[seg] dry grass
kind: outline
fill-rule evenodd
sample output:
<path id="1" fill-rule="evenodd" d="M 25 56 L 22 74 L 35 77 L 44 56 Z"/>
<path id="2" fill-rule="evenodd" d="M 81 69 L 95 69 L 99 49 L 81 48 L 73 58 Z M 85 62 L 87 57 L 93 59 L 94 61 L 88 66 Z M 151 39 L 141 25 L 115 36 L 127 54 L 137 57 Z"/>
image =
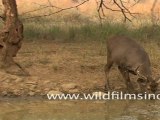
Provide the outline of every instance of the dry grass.
<path id="1" fill-rule="evenodd" d="M 34 42 L 34 43 L 30 42 L 24 43 L 23 50 L 22 48 L 16 59 L 21 65 L 26 67 L 26 69 L 30 72 L 31 76 L 36 76 L 40 83 L 39 85 L 41 89 L 45 89 L 46 87 L 49 89 L 58 89 L 61 84 L 66 83 L 76 83 L 81 87 L 81 91 L 89 92 L 97 90 L 102 90 L 103 88 L 105 78 L 104 73 L 104 65 L 107 63 L 106 58 L 106 47 L 105 43 L 99 42 L 86 42 L 66 43 L 46 41 L 45 40 L 43 41 Z M 158 76 L 160 68 L 159 62 L 160 56 L 160 51 L 159 46 L 155 43 L 154 42 L 146 43 L 140 42 L 144 47 L 148 53 L 151 59 L 152 64 L 153 74 L 154 76 Z M 120 74 L 116 68 L 114 67 L 111 72 L 110 77 L 113 88 L 117 89 L 124 88 L 125 86 L 122 78 Z M 46 81 L 50 81 L 48 83 L 44 84 Z M 32 77 L 30 79 L 32 82 Z"/>

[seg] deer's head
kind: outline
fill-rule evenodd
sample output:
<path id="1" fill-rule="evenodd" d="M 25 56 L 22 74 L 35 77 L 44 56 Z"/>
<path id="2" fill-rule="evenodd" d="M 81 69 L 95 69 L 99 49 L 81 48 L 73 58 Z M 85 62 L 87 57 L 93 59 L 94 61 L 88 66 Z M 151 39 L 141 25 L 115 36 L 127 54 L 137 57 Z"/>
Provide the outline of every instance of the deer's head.
<path id="1" fill-rule="evenodd" d="M 151 73 L 150 75 L 150 71 L 149 73 L 144 75 L 143 73 L 142 75 L 142 72 L 140 68 L 142 66 L 140 66 L 135 70 L 137 71 L 135 71 L 138 77 L 137 82 L 139 83 L 140 87 L 143 92 L 149 92 L 147 91 L 154 93 L 157 91 L 159 83 L 160 83 L 160 77 L 156 77 L 158 78 L 153 79 Z"/>

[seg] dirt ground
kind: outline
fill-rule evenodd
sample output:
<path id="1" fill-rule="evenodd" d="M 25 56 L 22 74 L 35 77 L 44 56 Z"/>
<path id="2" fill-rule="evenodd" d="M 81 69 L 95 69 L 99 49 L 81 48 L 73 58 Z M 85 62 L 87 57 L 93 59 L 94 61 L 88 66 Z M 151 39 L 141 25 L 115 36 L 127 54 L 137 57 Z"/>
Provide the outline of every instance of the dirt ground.
<path id="1" fill-rule="evenodd" d="M 53 90 L 60 91 L 66 93 L 90 93 L 96 91 L 103 91 L 104 89 L 105 76 L 104 73 L 104 67 L 107 62 L 106 58 L 106 47 L 105 42 L 84 42 L 68 43 L 52 41 L 47 41 L 44 40 L 40 41 L 34 41 L 24 42 L 24 43 L 15 60 L 23 66 L 30 74 L 30 76 L 19 76 L 7 74 L 1 71 L 0 74 L 1 78 L 0 80 L 1 84 L 0 89 L 0 95 L 3 96 L 45 96 L 48 92 Z M 115 66 L 112 69 L 110 76 L 111 85 L 114 90 L 125 90 L 124 82 L 119 72 Z M 62 87 L 68 84 L 72 84 L 74 83 L 77 87 L 73 90 L 67 90 Z M 153 72 L 157 71 L 156 67 Z M 136 79 L 132 77 L 133 81 Z"/>

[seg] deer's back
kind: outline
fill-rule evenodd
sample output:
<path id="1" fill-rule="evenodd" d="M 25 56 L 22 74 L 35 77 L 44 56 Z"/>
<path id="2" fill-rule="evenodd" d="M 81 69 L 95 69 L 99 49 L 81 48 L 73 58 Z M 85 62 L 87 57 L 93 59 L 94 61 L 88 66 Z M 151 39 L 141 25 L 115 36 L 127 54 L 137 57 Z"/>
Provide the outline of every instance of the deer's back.
<path id="1" fill-rule="evenodd" d="M 116 36 L 114 37 L 113 37 L 109 39 L 108 39 L 107 43 L 108 57 L 112 57 L 110 59 L 119 65 L 123 65 L 132 67 L 133 65 L 133 67 L 141 64 L 147 64 L 145 65 L 150 66 L 150 61 L 148 55 L 143 48 L 144 47 L 142 47 L 135 41 L 130 38 L 122 36 Z"/>

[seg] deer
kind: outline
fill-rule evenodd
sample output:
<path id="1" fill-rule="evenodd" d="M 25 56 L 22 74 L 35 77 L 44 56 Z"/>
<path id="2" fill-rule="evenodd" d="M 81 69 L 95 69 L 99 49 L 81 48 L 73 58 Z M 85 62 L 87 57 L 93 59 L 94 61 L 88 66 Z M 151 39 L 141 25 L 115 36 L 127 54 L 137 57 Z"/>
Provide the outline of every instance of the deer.
<path id="1" fill-rule="evenodd" d="M 107 40 L 107 63 L 105 66 L 105 74 L 106 78 L 105 83 L 105 90 L 107 90 L 107 91 L 111 89 L 109 79 L 109 73 L 111 68 L 115 63 L 118 67 L 118 69 L 122 75 L 126 85 L 128 91 L 129 90 L 133 90 L 134 92 L 134 88 L 132 83 L 130 79 L 130 74 L 136 75 L 138 77 L 137 82 L 139 85 L 142 92 L 149 91 L 150 91 L 153 93 L 155 93 L 158 87 L 157 78 L 153 80 L 151 68 L 151 63 L 148 55 L 144 48 L 141 46 L 134 40 L 126 36 L 113 36 Z"/>

